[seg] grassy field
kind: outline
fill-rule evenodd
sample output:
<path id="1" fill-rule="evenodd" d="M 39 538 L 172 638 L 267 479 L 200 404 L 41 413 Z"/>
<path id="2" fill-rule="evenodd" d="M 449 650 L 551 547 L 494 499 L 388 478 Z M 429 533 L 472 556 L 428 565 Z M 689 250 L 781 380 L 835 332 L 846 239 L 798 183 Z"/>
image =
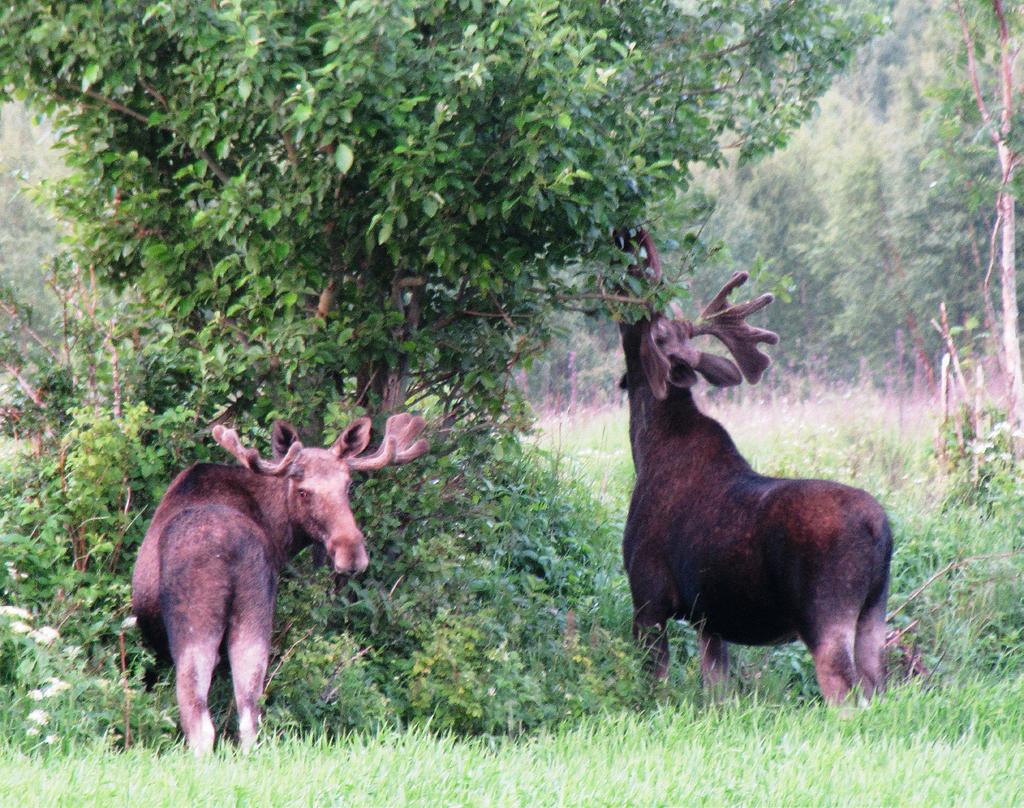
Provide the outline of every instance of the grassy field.
<path id="1" fill-rule="evenodd" d="M 893 611 L 892 686 L 884 698 L 863 709 L 839 712 L 821 705 L 803 648 L 753 649 L 737 654 L 732 694 L 722 703 L 708 703 L 697 689 L 690 629 L 674 628 L 676 666 L 661 699 L 641 714 L 604 716 L 551 732 L 512 739 L 463 739 L 439 736 L 423 728 L 355 736 L 333 744 L 319 739 L 267 738 L 250 758 L 239 757 L 230 744 L 200 763 L 179 749 L 160 754 L 142 748 L 116 753 L 100 745 L 33 754 L 0 750 L 0 806 L 113 805 L 698 805 L 1024 805 L 1024 581 L 1021 493 L 1012 489 L 998 501 L 949 503 L 950 480 L 930 459 L 934 428 L 926 410 L 863 396 L 828 394 L 810 403 L 748 401 L 709 403 L 759 471 L 827 477 L 862 486 L 876 494 L 890 512 L 896 539 L 890 607 Z M 609 520 L 622 521 L 632 480 L 623 410 L 546 422 L 538 440 L 565 472 L 581 479 L 608 505 Z M 615 545 L 598 554 L 610 598 L 628 598 Z"/>
<path id="2" fill-rule="evenodd" d="M 241 758 L 230 747 L 199 763 L 181 750 L 157 756 L 145 750 L 116 754 L 96 747 L 41 759 L 7 755 L 0 760 L 0 804 L 13 806 L 314 805 L 530 806 L 719 805 L 1019 805 L 1024 799 L 1024 745 L 1020 734 L 1024 719 L 1024 681 L 1019 677 L 995 689 L 982 681 L 951 692 L 927 692 L 913 685 L 895 689 L 883 701 L 847 717 L 821 706 L 778 706 L 741 698 L 722 705 L 655 710 L 643 716 L 612 716 L 558 732 L 515 741 L 458 741 L 419 730 L 350 739 L 338 745 L 293 740 L 264 743 L 251 757 Z"/>

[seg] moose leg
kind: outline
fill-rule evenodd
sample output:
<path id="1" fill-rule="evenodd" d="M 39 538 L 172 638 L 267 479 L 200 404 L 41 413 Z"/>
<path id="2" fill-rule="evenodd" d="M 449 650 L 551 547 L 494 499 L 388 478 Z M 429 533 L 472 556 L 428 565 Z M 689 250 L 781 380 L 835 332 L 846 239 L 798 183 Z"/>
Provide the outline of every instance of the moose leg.
<path id="1" fill-rule="evenodd" d="M 854 661 L 855 626 L 851 623 L 834 623 L 819 630 L 813 640 L 807 642 L 814 660 L 817 678 L 823 697 L 829 704 L 838 705 L 843 702 L 856 681 L 856 673 Z"/>
<path id="2" fill-rule="evenodd" d="M 653 676 L 658 680 L 664 681 L 668 679 L 669 669 L 669 647 L 665 621 L 655 623 L 639 614 L 634 617 L 633 628 L 634 638 L 638 644 L 648 652 Z"/>
<path id="3" fill-rule="evenodd" d="M 269 633 L 265 636 L 253 636 L 254 632 L 235 632 L 229 637 L 228 652 L 231 668 L 235 700 L 238 712 L 239 742 L 241 750 L 245 752 L 249 751 L 256 740 L 260 718 L 259 700 L 262 695 L 270 650 Z"/>
<path id="4" fill-rule="evenodd" d="M 727 643 L 718 635 L 708 634 L 698 630 L 698 639 L 701 657 L 701 669 L 702 681 L 705 688 L 720 693 L 725 689 L 728 673 L 729 660 Z"/>
<path id="5" fill-rule="evenodd" d="M 199 639 L 190 639 L 174 650 L 176 674 L 176 694 L 182 726 L 189 747 L 197 757 L 209 753 L 213 748 L 215 733 L 207 702 L 212 676 L 218 660 L 218 650 L 221 639 L 220 634 Z"/>
<path id="6" fill-rule="evenodd" d="M 228 631 L 227 641 L 234 693 L 238 713 L 240 749 L 244 752 L 249 751 L 256 741 L 261 714 L 259 702 L 263 692 L 270 651 L 273 615 L 276 597 L 276 582 L 269 567 L 254 565 L 251 576 L 244 585 L 237 588 L 238 594 L 233 605 Z"/>
<path id="7" fill-rule="evenodd" d="M 855 643 L 855 662 L 858 676 L 864 696 L 869 699 L 884 690 L 886 677 L 884 657 L 886 631 L 885 614 L 885 600 L 884 595 L 879 601 L 865 608 L 858 619 Z"/>

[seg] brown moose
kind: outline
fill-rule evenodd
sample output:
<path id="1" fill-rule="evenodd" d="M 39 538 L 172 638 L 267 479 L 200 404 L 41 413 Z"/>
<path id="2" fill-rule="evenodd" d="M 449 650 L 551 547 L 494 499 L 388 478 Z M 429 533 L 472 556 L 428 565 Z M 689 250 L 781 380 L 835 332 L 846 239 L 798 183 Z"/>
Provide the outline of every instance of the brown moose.
<path id="1" fill-rule="evenodd" d="M 349 425 L 329 449 L 303 447 L 293 426 L 277 420 L 272 430 L 273 461 L 264 460 L 255 449 L 243 447 L 235 431 L 219 425 L 213 428 L 214 439 L 240 462 L 240 466 L 199 463 L 180 473 L 166 492 L 141 545 L 132 580 L 132 608 L 145 637 L 163 659 L 169 656 L 176 668 L 176 695 L 187 745 L 199 756 L 213 749 L 214 729 L 207 704 L 208 689 L 223 647 L 227 651 L 238 714 L 240 747 L 247 751 L 256 739 L 261 698 L 268 661 L 279 574 L 286 561 L 312 542 L 320 543 L 337 573 L 350 574 L 364 571 L 369 562 L 364 540 L 350 509 L 348 494 L 352 471 L 370 471 L 411 461 L 429 449 L 426 441 L 417 438 L 424 426 L 423 418 L 401 413 L 388 419 L 382 444 L 374 454 L 362 455 L 370 440 L 370 418 L 359 418 Z"/>
<path id="2" fill-rule="evenodd" d="M 728 304 L 728 294 L 747 280 L 747 273 L 736 273 L 693 322 L 656 313 L 620 328 L 627 370 L 623 380 L 630 406 L 630 442 L 637 477 L 624 532 L 623 553 L 634 605 L 634 634 L 650 651 L 654 674 L 660 679 L 668 676 L 669 650 L 665 627 L 669 619 L 686 619 L 697 629 L 704 686 L 722 686 L 728 671 L 727 643 L 767 645 L 802 639 L 812 654 L 822 695 L 831 704 L 842 702 L 856 684 L 867 698 L 884 688 L 885 612 L 893 538 L 884 511 L 874 498 L 861 490 L 829 481 L 773 478 L 757 474 L 740 454 L 723 426 L 700 412 L 690 391 L 700 376 L 719 387 L 759 381 L 770 362 L 757 343 L 776 344 L 778 335 L 746 324 L 746 318 L 773 301 L 768 293 L 744 304 Z M 638 253 L 652 282 L 661 280 L 659 259 L 649 234 L 640 230 L 615 234 L 620 248 Z M 714 336 L 727 347 L 735 361 L 697 349 L 692 340 L 701 335 Z"/>

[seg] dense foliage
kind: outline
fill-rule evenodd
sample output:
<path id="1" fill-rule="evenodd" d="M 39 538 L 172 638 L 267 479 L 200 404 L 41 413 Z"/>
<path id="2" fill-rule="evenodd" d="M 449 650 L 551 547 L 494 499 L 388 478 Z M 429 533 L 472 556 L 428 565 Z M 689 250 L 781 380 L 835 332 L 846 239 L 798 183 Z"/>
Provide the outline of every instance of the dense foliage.
<path id="1" fill-rule="evenodd" d="M 615 529 L 587 493 L 542 460 L 522 456 L 514 441 L 496 448 L 468 439 L 435 443 L 435 451 L 417 463 L 418 475 L 411 481 L 406 466 L 361 482 L 352 493 L 356 516 L 368 539 L 372 567 L 365 576 L 341 583 L 303 554 L 288 567 L 281 587 L 267 704 L 269 730 L 342 732 L 420 720 L 460 732 L 513 733 L 602 709 L 641 704 L 647 685 L 626 635 L 627 616 L 598 615 L 598 601 L 608 601 L 607 550 L 616 544 Z M 163 671 L 148 692 L 142 683 L 153 662 L 128 618 L 128 576 L 141 518 L 118 499 L 127 488 L 141 501 L 152 503 L 167 483 L 163 470 L 176 448 L 157 440 L 173 423 L 147 435 L 141 410 L 131 409 L 119 419 L 87 412 L 76 413 L 67 455 L 49 466 L 17 469 L 0 502 L 7 515 L 0 538 L 6 566 L 0 573 L 2 600 L 32 611 L 9 610 L 0 615 L 0 690 L 12 710 L 3 720 L 19 719 L 7 735 L 33 745 L 44 740 L 23 717 L 38 707 L 52 712 L 45 731 L 65 743 L 90 735 L 155 744 L 175 737 L 175 714 L 170 672 Z M 223 679 L 213 691 L 220 724 L 229 732 L 230 689 Z M 54 709 L 88 701 L 88 712 Z M 35 704 L 30 692 L 47 694 Z M 619 593 L 616 606 L 629 610 Z"/>
<path id="2" fill-rule="evenodd" d="M 311 416 L 342 395 L 385 410 L 439 396 L 447 412 L 499 415 L 510 365 L 539 348 L 551 305 L 600 292 L 597 277 L 561 269 L 582 256 L 610 257 L 609 228 L 644 220 L 652 204 L 687 187 L 693 161 L 718 163 L 727 140 L 749 157 L 775 147 L 803 119 L 858 43 L 868 17 L 841 13 L 826 0 L 710 2 L 691 8 L 670 3 L 436 2 L 280 3 L 266 0 L 257 4 L 17 3 L 0 11 L 0 88 L 53 117 L 72 172 L 57 196 L 58 208 L 75 225 L 71 256 L 140 306 L 141 316 L 123 320 L 113 339 L 131 334 L 147 355 L 147 377 L 207 418 L 229 405 L 233 413 L 302 409 Z"/>

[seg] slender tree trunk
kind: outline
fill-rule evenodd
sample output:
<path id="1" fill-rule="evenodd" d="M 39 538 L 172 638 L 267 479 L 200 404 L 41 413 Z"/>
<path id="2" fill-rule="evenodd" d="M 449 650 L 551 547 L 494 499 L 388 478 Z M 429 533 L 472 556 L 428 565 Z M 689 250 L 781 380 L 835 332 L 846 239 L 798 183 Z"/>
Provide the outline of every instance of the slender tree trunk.
<path id="1" fill-rule="evenodd" d="M 1017 290 L 1015 270 L 1015 198 L 1004 190 L 998 198 L 1002 220 L 1001 261 L 1000 265 L 1002 308 L 1002 341 L 1007 371 L 1008 403 L 1013 424 L 1018 429 L 1024 428 L 1024 381 L 1022 369 L 1018 324 Z"/>
<path id="2" fill-rule="evenodd" d="M 997 314 L 993 305 L 990 287 L 990 279 L 995 257 L 994 245 L 990 245 L 989 253 L 990 261 L 988 267 L 983 264 L 978 243 L 978 234 L 973 221 L 969 216 L 968 221 L 971 255 L 975 268 L 980 278 L 979 289 L 983 302 L 984 327 L 988 335 L 987 342 L 994 361 L 997 379 L 1004 389 L 1008 386 L 1004 365 L 1005 360 Z M 997 231 L 992 231 L 993 238 L 997 235 Z"/>

